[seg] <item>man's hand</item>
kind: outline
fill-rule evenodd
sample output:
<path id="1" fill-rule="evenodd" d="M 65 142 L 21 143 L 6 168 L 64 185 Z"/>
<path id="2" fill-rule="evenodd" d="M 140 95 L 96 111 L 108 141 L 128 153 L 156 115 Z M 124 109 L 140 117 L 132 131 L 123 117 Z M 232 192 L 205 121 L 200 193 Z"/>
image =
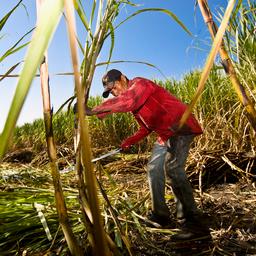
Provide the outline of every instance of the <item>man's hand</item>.
<path id="1" fill-rule="evenodd" d="M 85 114 L 85 115 L 90 116 L 97 114 L 92 111 L 92 108 L 91 108 L 86 105 L 84 106 Z M 77 103 L 75 103 L 73 109 L 74 114 L 76 114 L 78 111 Z"/>
<path id="2" fill-rule="evenodd" d="M 87 106 L 85 106 L 85 112 L 87 116 L 91 116 L 97 114 L 91 110 L 93 109 Z"/>
<path id="3" fill-rule="evenodd" d="M 124 140 L 120 146 L 123 153 L 124 152 L 128 151 L 131 146 L 129 142 L 125 141 Z"/>

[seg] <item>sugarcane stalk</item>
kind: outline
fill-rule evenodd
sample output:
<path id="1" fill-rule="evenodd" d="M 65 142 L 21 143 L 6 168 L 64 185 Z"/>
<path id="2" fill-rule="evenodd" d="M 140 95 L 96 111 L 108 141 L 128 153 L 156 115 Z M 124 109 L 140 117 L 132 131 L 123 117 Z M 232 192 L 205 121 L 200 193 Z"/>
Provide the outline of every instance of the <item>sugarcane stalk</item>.
<path id="1" fill-rule="evenodd" d="M 89 243 L 93 246 L 92 247 L 96 245 L 94 245 L 93 232 L 93 223 L 91 210 L 88 202 L 88 198 L 86 194 L 86 186 L 84 182 L 83 169 L 82 170 L 81 159 L 81 155 L 80 144 L 78 150 L 77 148 L 76 161 L 76 168 L 78 179 L 78 184 L 79 198 L 82 214 L 84 222 L 88 236 Z"/>
<path id="2" fill-rule="evenodd" d="M 54 140 L 52 122 L 52 116 L 50 96 L 49 87 L 49 80 L 47 60 L 47 54 L 45 53 L 44 59 L 40 66 L 40 72 L 41 90 L 43 102 L 44 120 L 46 136 L 47 147 L 48 155 L 50 162 L 51 173 L 53 181 L 55 192 L 55 202 L 60 224 L 61 226 L 71 254 L 76 256 L 77 255 L 82 256 L 83 254 L 82 250 L 78 244 L 76 239 L 70 226 L 64 197 L 60 179 L 60 175 L 58 170 L 56 152 L 56 148 Z M 39 17 L 39 13 L 40 7 L 44 0 L 37 0 L 37 13 Z"/>
<path id="3" fill-rule="evenodd" d="M 214 62 L 216 56 L 222 43 L 222 39 L 226 29 L 230 17 L 235 4 L 235 0 L 230 0 L 227 7 L 222 21 L 219 29 L 215 37 L 214 38 L 210 53 L 207 59 L 203 70 L 200 79 L 197 89 L 190 104 L 182 116 L 180 120 L 179 125 L 177 130 L 180 130 L 183 126 L 189 117 L 191 113 L 193 108 L 199 99 L 202 94 L 207 80 Z"/>
<path id="4" fill-rule="evenodd" d="M 109 211 L 114 221 L 117 228 L 121 235 L 121 237 L 123 241 L 126 246 L 127 249 L 130 256 L 134 255 L 133 252 L 131 244 L 128 237 L 126 236 L 122 230 L 121 224 L 120 223 L 110 202 L 106 193 L 98 179 L 97 178 L 97 182 L 99 186 L 101 193 L 105 200 L 109 208 Z"/>
<path id="5" fill-rule="evenodd" d="M 90 45 L 89 50 L 86 56 L 85 57 L 86 61 L 84 70 L 83 71 L 83 85 L 85 88 L 85 103 L 87 106 L 87 102 L 92 81 L 94 72 L 95 71 L 97 58 L 101 49 L 104 38 L 106 34 L 108 23 L 110 12 L 111 14 L 112 1 L 108 1 L 102 21 L 98 24 L 95 34 L 94 33 L 92 44 Z M 101 9 L 99 6 L 99 11 L 100 13 Z M 100 16 L 100 14 L 97 15 Z"/>
<path id="6" fill-rule="evenodd" d="M 44 113 L 44 120 L 46 136 L 47 147 L 48 155 L 50 162 L 51 173 L 53 181 L 55 192 L 55 202 L 60 224 L 62 228 L 63 232 L 69 248 L 72 255 L 83 255 L 81 249 L 78 244 L 70 226 L 64 197 L 60 179 L 60 175 L 58 170 L 56 152 L 56 148 L 53 135 L 52 120 L 52 112 L 50 108 L 50 98 L 48 82 L 48 74 L 46 61 L 43 62 L 40 67 L 41 88 L 42 92 Z"/>
<path id="7" fill-rule="evenodd" d="M 105 256 L 111 255 L 111 253 L 107 243 L 105 233 L 103 227 L 102 217 L 101 217 L 98 197 L 97 193 L 96 180 L 95 175 L 93 171 L 93 166 L 91 162 L 92 157 L 91 155 L 90 142 L 88 128 L 88 124 L 84 117 L 85 116 L 84 109 L 84 91 L 80 81 L 80 76 L 77 51 L 75 22 L 73 1 L 69 0 L 65 0 L 65 8 L 67 20 L 67 26 L 73 66 L 74 72 L 74 76 L 77 99 L 78 117 L 80 129 L 81 142 L 80 140 L 81 148 L 81 154 L 82 162 L 84 169 L 84 174 L 86 182 L 88 195 L 88 200 L 90 207 L 92 215 L 93 223 L 93 251 L 94 255 L 100 255 Z"/>
<path id="8" fill-rule="evenodd" d="M 256 111 L 252 102 L 248 96 L 245 89 L 238 79 L 237 75 L 231 60 L 225 48 L 225 45 L 223 39 L 219 50 L 219 53 L 222 60 L 222 64 L 227 75 L 228 75 L 235 90 L 241 103 L 242 103 L 245 108 L 247 112 L 246 115 L 254 130 L 255 132 L 256 130 Z M 198 3 L 203 17 L 206 24 L 207 24 L 211 36 L 214 40 L 214 38 L 218 30 L 218 28 L 216 24 L 213 20 L 211 12 L 207 2 L 207 0 L 198 0 Z"/>
<path id="9" fill-rule="evenodd" d="M 82 168 L 80 158 L 80 150 L 77 154 L 76 161 L 76 167 L 78 178 L 79 199 L 80 201 L 81 209 L 83 216 L 84 223 L 86 227 L 87 230 L 89 243 L 92 244 L 94 243 L 92 229 L 93 231 L 93 223 L 92 214 L 89 205 L 87 196 L 85 192 L 86 190 L 86 184 L 85 186 Z M 120 254 L 116 245 L 109 235 L 105 232 L 107 242 L 109 246 L 109 247 L 114 254 L 115 256 L 119 256 Z"/>

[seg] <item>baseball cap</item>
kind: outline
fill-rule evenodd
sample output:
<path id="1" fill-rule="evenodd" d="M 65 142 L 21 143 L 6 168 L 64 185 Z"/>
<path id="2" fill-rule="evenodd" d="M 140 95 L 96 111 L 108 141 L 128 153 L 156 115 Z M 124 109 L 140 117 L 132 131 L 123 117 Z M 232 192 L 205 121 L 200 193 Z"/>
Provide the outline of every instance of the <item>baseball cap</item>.
<path id="1" fill-rule="evenodd" d="M 103 76 L 102 81 L 104 89 L 102 96 L 105 98 L 107 98 L 108 97 L 111 90 L 112 90 L 114 86 L 114 82 L 116 81 L 120 81 L 122 73 L 120 71 L 116 69 L 111 69 L 113 70 L 110 70 Z"/>

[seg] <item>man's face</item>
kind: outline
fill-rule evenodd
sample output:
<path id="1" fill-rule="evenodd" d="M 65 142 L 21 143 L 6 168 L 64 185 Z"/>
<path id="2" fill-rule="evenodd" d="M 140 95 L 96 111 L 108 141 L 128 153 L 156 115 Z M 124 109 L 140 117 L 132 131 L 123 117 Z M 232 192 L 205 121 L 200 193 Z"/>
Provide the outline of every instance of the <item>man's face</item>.
<path id="1" fill-rule="evenodd" d="M 120 81 L 115 81 L 113 87 L 110 92 L 113 96 L 117 97 L 118 96 L 122 93 L 127 90 L 127 81 L 126 79 L 122 74 L 121 79 Z"/>

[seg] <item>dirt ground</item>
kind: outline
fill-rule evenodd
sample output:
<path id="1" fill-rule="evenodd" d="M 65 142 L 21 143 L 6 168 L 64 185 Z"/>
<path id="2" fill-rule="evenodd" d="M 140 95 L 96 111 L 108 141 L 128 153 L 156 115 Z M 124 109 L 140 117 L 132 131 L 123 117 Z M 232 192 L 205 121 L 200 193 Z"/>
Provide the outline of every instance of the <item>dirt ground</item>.
<path id="1" fill-rule="evenodd" d="M 165 230 L 161 230 L 153 228 L 146 228 L 146 239 L 140 240 L 135 233 L 131 235 L 136 255 L 142 256 L 151 255 L 228 255 L 236 256 L 249 255 L 256 255 L 256 183 L 242 178 L 239 182 L 233 183 L 226 183 L 210 186 L 206 189 L 202 191 L 196 188 L 195 184 L 194 192 L 196 201 L 199 207 L 209 216 L 210 222 L 210 228 L 212 239 L 202 239 L 179 242 L 172 241 L 171 234 L 177 230 L 175 218 L 175 202 L 171 199 L 167 201 L 173 217 L 173 228 Z M 139 201 L 148 192 L 147 177 L 145 168 L 146 158 L 143 158 L 138 161 L 134 160 L 125 162 L 123 159 L 122 163 L 118 161 L 112 162 L 106 165 L 112 172 L 113 177 L 117 183 L 127 191 L 133 191 L 134 195 Z M 167 198 L 172 192 L 167 187 Z"/>
<path id="2" fill-rule="evenodd" d="M 177 231 L 177 227 L 175 219 L 175 204 L 171 196 L 170 188 L 167 185 L 167 195 L 168 205 L 171 211 L 173 219 L 173 227 L 166 229 L 159 229 L 146 227 L 142 222 L 140 231 L 136 229 L 130 231 L 129 235 L 135 255 L 142 256 L 153 255 L 157 256 L 166 255 L 230 255 L 235 256 L 252 255 L 256 255 L 256 182 L 247 178 L 242 178 L 235 182 L 222 182 L 218 184 L 209 185 L 203 189 L 198 186 L 198 180 L 193 184 L 197 205 L 209 216 L 210 222 L 211 239 L 201 239 L 178 242 L 172 241 L 171 235 Z M 96 172 L 99 179 L 106 191 L 109 189 L 110 182 L 106 175 L 106 169 L 118 187 L 118 190 L 124 192 L 134 201 L 139 203 L 141 200 L 145 204 L 150 204 L 146 170 L 147 155 L 139 158 L 135 157 L 126 158 L 122 157 L 111 158 L 96 166 Z M 4 177 L 7 182 L 1 184 L 0 191 L 6 190 L 15 184 L 21 186 L 31 186 L 35 180 L 41 184 L 49 185 L 50 177 L 39 172 L 28 175 L 25 173 L 17 172 L 12 174 L 4 172 L 6 170 L 12 170 L 22 168 L 26 168 L 32 164 L 22 163 L 11 163 L 1 164 L 0 169 L 0 174 Z M 76 182 L 74 173 L 66 173 L 65 179 L 69 187 L 75 187 Z M 64 168 L 66 164 L 62 164 L 60 168 Z"/>
<path id="3" fill-rule="evenodd" d="M 148 236 L 148 245 L 145 246 L 145 242 L 138 246 L 138 255 L 234 255 L 238 256 L 243 255 L 256 255 L 256 188 L 251 184 L 245 184 L 225 184 L 213 187 L 201 195 L 200 196 L 197 190 L 196 196 L 196 200 L 201 209 L 210 216 L 211 222 L 210 228 L 211 232 L 212 240 L 205 239 L 177 243 L 172 241 L 170 234 L 151 230 L 151 235 Z M 175 209 L 175 205 L 170 205 L 171 210 Z"/>

